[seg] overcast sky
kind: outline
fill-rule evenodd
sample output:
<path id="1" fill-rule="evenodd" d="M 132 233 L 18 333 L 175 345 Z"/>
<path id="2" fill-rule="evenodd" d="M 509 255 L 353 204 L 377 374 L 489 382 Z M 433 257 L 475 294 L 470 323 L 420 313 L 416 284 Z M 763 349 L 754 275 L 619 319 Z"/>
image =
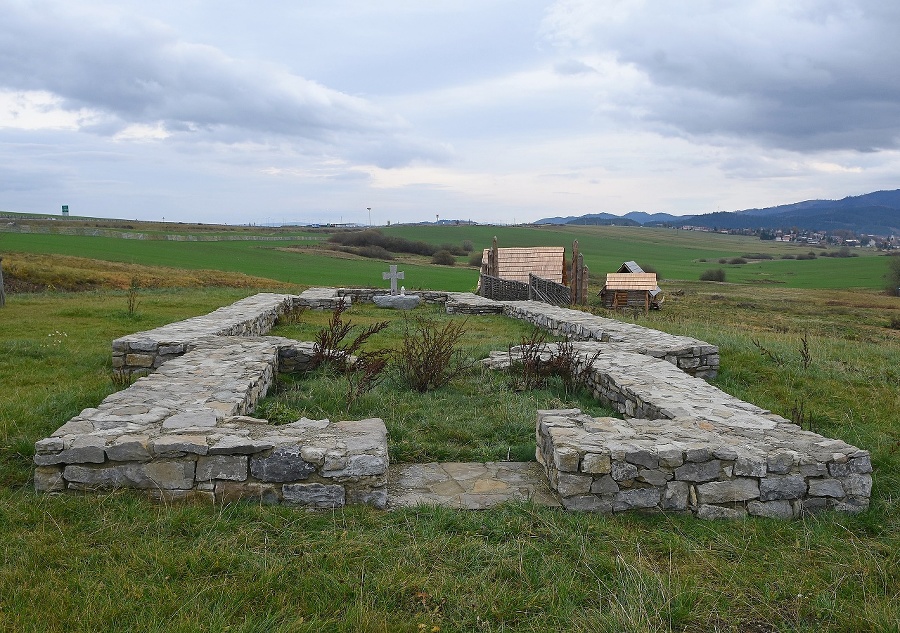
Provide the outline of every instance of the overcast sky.
<path id="1" fill-rule="evenodd" d="M 211 222 L 355 222 L 376 224 L 456 218 L 499 223 L 530 221 L 549 216 L 638 211 L 684 214 L 731 210 L 900 188 L 900 3 L 883 0 L 559 0 L 348 1 L 200 0 L 0 1 L 0 210 L 56 213 L 67 203 L 73 215 Z"/>

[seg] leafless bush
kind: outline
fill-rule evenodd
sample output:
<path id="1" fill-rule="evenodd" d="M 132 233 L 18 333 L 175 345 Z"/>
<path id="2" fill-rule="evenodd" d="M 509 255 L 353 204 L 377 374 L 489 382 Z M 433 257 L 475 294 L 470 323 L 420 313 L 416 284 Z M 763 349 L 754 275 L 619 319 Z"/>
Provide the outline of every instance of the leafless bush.
<path id="1" fill-rule="evenodd" d="M 345 370 L 352 355 L 357 353 L 370 337 L 388 327 L 389 321 L 377 322 L 365 328 L 348 343 L 344 343 L 344 339 L 348 337 L 354 326 L 350 320 L 344 321 L 343 315 L 347 308 L 345 302 L 339 302 L 333 311 L 327 326 L 316 333 L 314 352 L 312 363 L 314 367 L 324 364 L 336 364 Z"/>
<path id="2" fill-rule="evenodd" d="M 804 333 L 804 334 L 801 338 L 801 346 L 799 350 L 802 365 L 804 370 L 807 370 L 810 366 L 812 362 L 812 359 L 808 343 L 808 333 Z"/>
<path id="3" fill-rule="evenodd" d="M 472 367 L 473 363 L 464 357 L 459 344 L 466 331 L 466 321 L 448 321 L 442 328 L 436 321 L 418 316 L 406 319 L 403 342 L 395 357 L 400 380 L 410 388 L 421 393 L 442 387 Z"/>
<path id="4" fill-rule="evenodd" d="M 580 359 L 571 340 L 567 340 L 551 345 L 547 344 L 545 334 L 536 328 L 528 338 L 523 337 L 510 368 L 516 373 L 516 388 L 520 390 L 529 390 L 543 387 L 550 376 L 558 376 L 562 379 L 567 390 L 574 390 L 585 382 L 593 364 L 601 354 L 599 350 L 590 358 L 585 361 Z M 514 357 L 510 348 L 510 359 Z"/>
<path id="5" fill-rule="evenodd" d="M 138 292 L 140 288 L 140 282 L 138 277 L 133 277 L 130 284 L 127 295 L 127 312 L 129 316 L 134 316 L 138 303 Z"/>
<path id="6" fill-rule="evenodd" d="M 783 365 L 783 361 L 780 356 L 770 350 L 766 348 L 755 338 L 751 338 L 751 341 L 755 347 L 759 350 L 760 354 L 765 357 L 772 361 L 778 365 Z"/>
<path id="7" fill-rule="evenodd" d="M 306 310 L 306 306 L 294 305 L 278 316 L 277 321 L 279 325 L 297 325 L 302 321 L 302 317 Z"/>

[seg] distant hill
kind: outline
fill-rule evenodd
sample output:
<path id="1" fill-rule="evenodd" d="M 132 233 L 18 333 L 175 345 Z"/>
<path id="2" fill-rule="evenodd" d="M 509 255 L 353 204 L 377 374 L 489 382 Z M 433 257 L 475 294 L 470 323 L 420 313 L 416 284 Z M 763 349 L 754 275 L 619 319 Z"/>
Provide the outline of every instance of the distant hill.
<path id="1" fill-rule="evenodd" d="M 675 216 L 663 213 L 630 212 L 621 217 L 606 213 L 590 214 L 578 217 L 561 217 L 539 220 L 535 224 L 674 225 L 689 225 L 721 229 L 789 229 L 795 227 L 802 230 L 831 231 L 842 229 L 860 233 L 883 235 L 900 234 L 900 189 L 847 197 L 840 200 L 811 200 L 765 208 L 756 208 L 730 212 L 719 212 L 688 216 Z"/>

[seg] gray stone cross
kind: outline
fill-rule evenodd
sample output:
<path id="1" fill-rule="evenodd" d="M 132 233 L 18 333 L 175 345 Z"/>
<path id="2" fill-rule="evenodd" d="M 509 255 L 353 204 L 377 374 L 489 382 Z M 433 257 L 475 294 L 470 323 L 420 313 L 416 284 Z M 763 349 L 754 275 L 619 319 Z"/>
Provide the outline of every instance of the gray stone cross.
<path id="1" fill-rule="evenodd" d="M 397 265 L 389 265 L 389 272 L 382 273 L 383 280 L 390 280 L 391 292 L 392 296 L 397 294 L 397 281 L 400 279 L 404 279 L 404 272 L 397 272 Z"/>

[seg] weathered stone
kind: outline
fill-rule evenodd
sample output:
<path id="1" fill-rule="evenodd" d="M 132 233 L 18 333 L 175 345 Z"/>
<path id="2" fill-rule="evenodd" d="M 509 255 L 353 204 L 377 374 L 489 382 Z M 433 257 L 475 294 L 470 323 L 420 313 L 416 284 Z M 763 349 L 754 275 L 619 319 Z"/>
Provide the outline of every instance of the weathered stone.
<path id="1" fill-rule="evenodd" d="M 375 304 L 379 307 L 388 309 L 409 310 L 413 309 L 419 305 L 421 299 L 416 295 L 375 295 L 372 299 Z"/>
<path id="2" fill-rule="evenodd" d="M 273 484 L 250 482 L 217 481 L 215 485 L 215 498 L 218 503 L 229 503 L 244 500 L 256 500 L 265 505 L 274 505 L 280 503 L 280 495 L 279 488 Z"/>
<path id="3" fill-rule="evenodd" d="M 269 441 L 259 440 L 246 436 L 228 435 L 219 440 L 213 445 L 209 447 L 208 455 L 228 455 L 251 454 L 264 451 L 273 448 L 274 444 Z"/>
<path id="4" fill-rule="evenodd" d="M 737 476 L 752 477 L 763 477 L 767 474 L 766 462 L 761 459 L 758 460 L 744 457 L 740 457 L 735 461 L 733 473 Z"/>
<path id="5" fill-rule="evenodd" d="M 685 460 L 688 462 L 708 462 L 712 457 L 710 449 L 706 448 L 691 448 L 685 451 Z"/>
<path id="6" fill-rule="evenodd" d="M 297 484 L 285 484 L 282 489 L 283 498 L 286 503 L 314 508 L 329 509 L 343 507 L 345 502 L 345 491 L 343 486 L 337 485 L 325 485 L 317 483 Z"/>
<path id="7" fill-rule="evenodd" d="M 803 477 L 799 474 L 791 475 L 771 475 L 771 474 L 760 481 L 760 500 L 765 501 L 769 501 L 781 499 L 798 499 L 805 495 L 807 490 L 807 486 Z"/>
<path id="8" fill-rule="evenodd" d="M 613 504 L 613 510 L 618 512 L 625 510 L 654 508 L 659 505 L 661 497 L 661 491 L 657 488 L 638 488 L 640 489 L 622 490 L 616 493 Z"/>
<path id="9" fill-rule="evenodd" d="M 758 498 L 760 494 L 759 484 L 756 479 L 742 478 L 738 478 L 730 480 L 708 482 L 697 486 L 698 504 L 716 504 L 749 500 Z"/>
<path id="10" fill-rule="evenodd" d="M 835 479 L 818 479 L 812 478 L 808 480 L 808 493 L 810 496 L 827 497 L 832 497 L 841 498 L 845 496 L 845 492 L 843 486 L 839 480 Z"/>
<path id="11" fill-rule="evenodd" d="M 665 510 L 678 511 L 686 510 L 688 506 L 688 497 L 690 489 L 690 484 L 683 481 L 669 481 L 667 483 L 660 503 L 660 507 Z"/>
<path id="12" fill-rule="evenodd" d="M 786 474 L 790 472 L 795 462 L 795 455 L 784 452 L 771 455 L 767 458 L 767 469 L 768 473 L 779 474 Z"/>
<path id="13" fill-rule="evenodd" d="M 748 501 L 747 510 L 751 515 L 769 518 L 786 519 L 791 519 L 793 516 L 793 509 L 791 503 L 785 500 L 780 500 L 765 502 L 755 501 Z"/>
<path id="14" fill-rule="evenodd" d="M 102 463 L 106 460 L 105 448 L 105 438 L 91 435 L 82 435 L 75 438 L 72 442 L 70 447 L 58 453 L 52 454 L 35 454 L 34 463 L 39 466 L 62 464 Z"/>
<path id="15" fill-rule="evenodd" d="M 64 491 L 66 484 L 63 475 L 63 468 L 59 466 L 40 466 L 35 469 L 34 480 L 35 490 L 41 492 L 55 492 Z"/>
<path id="16" fill-rule="evenodd" d="M 217 418 L 214 411 L 208 409 L 201 411 L 194 411 L 175 414 L 164 421 L 162 427 L 165 430 L 177 430 L 191 428 L 211 428 L 216 426 Z"/>
<path id="17" fill-rule="evenodd" d="M 155 358 L 153 355 L 145 354 L 136 354 L 132 353 L 125 355 L 125 364 L 128 366 L 148 368 L 153 366 Z"/>
<path id="18" fill-rule="evenodd" d="M 611 462 L 611 470 L 610 470 L 612 478 L 617 481 L 624 481 L 633 479 L 637 476 L 638 470 L 634 464 L 618 461 Z"/>
<path id="19" fill-rule="evenodd" d="M 610 455 L 606 454 L 586 453 L 582 459 L 581 468 L 582 472 L 593 474 L 608 474 L 611 470 L 611 462 Z"/>
<path id="20" fill-rule="evenodd" d="M 107 456 L 110 460 L 123 462 L 126 461 L 146 461 L 150 460 L 152 456 L 148 447 L 149 439 L 148 435 L 125 435 L 119 437 L 110 445 L 106 449 Z"/>
<path id="21" fill-rule="evenodd" d="M 588 475 L 580 475 L 569 473 L 559 473 L 558 477 L 557 490 L 561 497 L 566 497 L 583 494 L 590 492 L 592 483 L 592 477 Z"/>
<path id="22" fill-rule="evenodd" d="M 307 479 L 316 469 L 315 465 L 304 461 L 300 454 L 300 447 L 296 446 L 275 448 L 269 456 L 261 457 L 254 456 L 250 460 L 250 475 L 264 482 L 289 482 Z"/>
<path id="23" fill-rule="evenodd" d="M 665 483 L 673 478 L 673 474 L 669 472 L 658 470 L 652 470 L 641 468 L 638 472 L 637 479 L 655 486 L 663 486 Z"/>
<path id="24" fill-rule="evenodd" d="M 357 504 L 368 505 L 379 509 L 383 509 L 387 508 L 388 502 L 388 493 L 386 489 L 377 489 L 373 490 L 346 490 L 346 503 L 351 504 Z"/>
<path id="25" fill-rule="evenodd" d="M 747 511 L 742 508 L 732 508 L 714 505 L 700 505 L 696 516 L 701 519 L 708 520 L 733 519 L 741 519 L 746 517 Z"/>
<path id="26" fill-rule="evenodd" d="M 248 456 L 214 455 L 212 456 L 203 456 L 198 458 L 196 469 L 196 480 L 201 481 L 207 481 L 217 479 L 240 481 L 246 480 L 248 475 Z"/>
<path id="27" fill-rule="evenodd" d="M 561 501 L 565 510 L 588 512 L 611 513 L 613 508 L 613 503 L 611 499 L 605 499 L 592 494 L 582 494 L 569 497 L 563 497 Z"/>
<path id="28" fill-rule="evenodd" d="M 838 511 L 854 514 L 868 510 L 870 501 L 868 497 L 848 497 L 842 500 L 834 502 L 833 508 Z"/>
<path id="29" fill-rule="evenodd" d="M 697 463 L 693 462 L 688 462 L 675 470 L 675 479 L 683 481 L 700 482 L 710 481 L 718 478 L 721 471 L 721 462 L 718 460 L 709 460 L 709 461 Z"/>
<path id="30" fill-rule="evenodd" d="M 648 450 L 638 450 L 636 451 L 628 451 L 625 455 L 625 460 L 630 463 L 643 467 L 646 469 L 656 469 L 659 465 L 659 458 Z"/>
<path id="31" fill-rule="evenodd" d="M 372 476 L 384 474 L 387 469 L 387 461 L 384 457 L 373 455 L 363 454 L 365 455 L 354 455 L 335 463 L 342 463 L 343 467 L 335 469 L 329 468 L 329 462 L 327 459 L 321 473 L 323 477 L 333 478 L 362 477 Z"/>
<path id="32" fill-rule="evenodd" d="M 840 480 L 847 495 L 862 497 L 870 497 L 872 486 L 872 480 L 871 475 L 865 474 L 850 474 Z"/>
<path id="33" fill-rule="evenodd" d="M 564 446 L 556 449 L 553 453 L 554 464 L 559 471 L 573 473 L 578 472 L 579 462 L 579 455 L 578 451 Z"/>
<path id="34" fill-rule="evenodd" d="M 606 495 L 615 493 L 619 491 L 619 486 L 610 475 L 605 475 L 601 477 L 595 478 L 591 485 L 590 492 L 592 493 Z"/>
<path id="35" fill-rule="evenodd" d="M 201 455 L 206 455 L 208 451 L 208 447 L 205 436 L 197 435 L 176 434 L 178 435 L 168 435 L 160 437 L 152 442 L 152 449 L 155 456 L 162 457 L 167 457 L 180 456 L 186 453 Z"/>
<path id="36" fill-rule="evenodd" d="M 50 437 L 39 440 L 35 444 L 35 450 L 36 454 L 49 454 L 56 453 L 64 449 L 64 441 L 58 437 Z"/>

